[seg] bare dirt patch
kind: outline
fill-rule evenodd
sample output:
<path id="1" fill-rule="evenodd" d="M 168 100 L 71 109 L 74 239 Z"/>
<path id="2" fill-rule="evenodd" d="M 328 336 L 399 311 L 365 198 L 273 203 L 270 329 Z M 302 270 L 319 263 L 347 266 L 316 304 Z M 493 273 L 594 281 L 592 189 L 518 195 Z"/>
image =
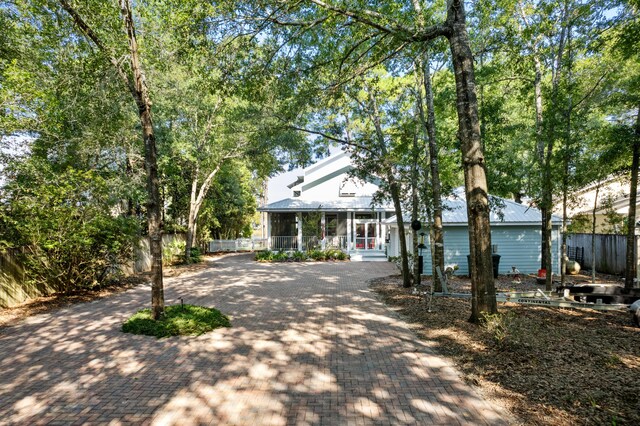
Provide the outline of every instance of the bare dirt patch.
<path id="1" fill-rule="evenodd" d="M 470 301 L 466 299 L 434 298 L 431 314 L 427 312 L 427 300 L 401 287 L 401 278 L 395 276 L 372 281 L 371 286 L 387 304 L 395 308 L 412 326 L 420 338 L 434 342 L 438 352 L 452 359 L 462 373 L 465 380 L 479 387 L 487 397 L 510 410 L 523 424 L 542 425 L 640 424 L 640 328 L 634 326 L 628 312 L 606 312 L 591 310 L 561 309 L 503 303 L 499 304 L 500 315 L 490 319 L 485 327 L 469 324 Z M 532 290 L 545 287 L 537 285 L 534 277 L 524 277 L 521 283 L 513 283 L 509 277 L 501 277 L 495 282 L 499 291 L 518 290 Z M 450 292 L 471 291 L 468 278 L 454 277 L 449 282 Z M 618 278 L 599 276 L 599 282 L 615 282 Z M 587 276 L 574 276 L 570 281 L 579 282 L 588 280 Z M 430 291 L 430 279 L 423 279 L 424 290 Z"/>

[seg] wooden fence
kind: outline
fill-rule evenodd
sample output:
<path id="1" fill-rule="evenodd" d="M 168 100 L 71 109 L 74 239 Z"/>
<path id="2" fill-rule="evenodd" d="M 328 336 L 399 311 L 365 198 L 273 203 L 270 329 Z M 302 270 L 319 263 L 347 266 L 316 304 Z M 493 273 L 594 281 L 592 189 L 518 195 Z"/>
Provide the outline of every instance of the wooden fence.
<path id="1" fill-rule="evenodd" d="M 25 302 L 31 299 L 46 295 L 53 293 L 53 289 L 42 286 L 37 286 L 25 280 L 25 271 L 19 260 L 20 249 L 13 249 L 0 254 L 0 307 L 11 307 Z M 145 272 L 151 270 L 151 260 L 149 248 L 149 237 L 140 239 L 138 248 L 134 252 L 134 258 L 129 265 L 122 265 L 121 270 L 126 274 Z M 185 242 L 185 234 L 167 234 L 163 236 L 163 245 L 165 248 L 170 247 L 176 247 L 176 243 Z"/>
<path id="2" fill-rule="evenodd" d="M 625 271 L 626 255 L 626 236 L 622 235 L 606 234 L 595 234 L 596 271 L 604 273 L 619 275 L 624 275 Z M 592 252 L 591 248 L 592 238 L 592 234 L 569 234 L 567 237 L 567 245 L 573 248 L 584 248 L 584 262 L 580 264 L 583 269 L 591 269 L 592 261 Z M 638 264 L 640 249 L 640 236 L 635 236 L 636 252 L 636 266 Z"/>

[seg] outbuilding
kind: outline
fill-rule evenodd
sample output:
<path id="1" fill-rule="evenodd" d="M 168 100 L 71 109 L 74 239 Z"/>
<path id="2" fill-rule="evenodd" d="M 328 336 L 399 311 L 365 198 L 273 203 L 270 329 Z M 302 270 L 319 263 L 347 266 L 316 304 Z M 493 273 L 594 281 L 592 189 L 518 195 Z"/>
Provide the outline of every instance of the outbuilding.
<path id="1" fill-rule="evenodd" d="M 498 197 L 490 196 L 492 206 L 490 218 L 491 224 L 491 238 L 494 254 L 500 255 L 499 274 L 511 273 L 513 266 L 523 273 L 536 273 L 540 267 L 541 259 L 541 212 L 536 208 Z M 458 265 L 457 274 L 465 275 L 469 273 L 467 257 L 469 253 L 469 243 L 467 219 L 467 207 L 463 192 L 460 187 L 453 195 L 443 200 L 443 225 L 444 233 L 445 265 Z M 559 274 L 561 240 L 560 236 L 561 220 L 558 216 L 552 216 L 552 252 L 553 274 Z M 399 235 L 395 215 L 384 221 L 388 231 L 387 256 L 399 256 Z M 424 227 L 420 232 L 424 232 L 424 274 L 432 275 L 429 231 Z M 404 222 L 406 226 L 405 231 L 410 252 L 412 243 L 410 221 L 407 217 Z"/>

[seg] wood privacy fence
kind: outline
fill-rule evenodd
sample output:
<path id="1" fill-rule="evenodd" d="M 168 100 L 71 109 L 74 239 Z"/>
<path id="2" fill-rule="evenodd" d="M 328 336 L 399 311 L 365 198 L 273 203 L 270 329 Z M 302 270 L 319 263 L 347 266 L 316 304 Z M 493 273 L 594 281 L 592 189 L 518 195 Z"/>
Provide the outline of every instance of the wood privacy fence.
<path id="1" fill-rule="evenodd" d="M 622 275 L 625 273 L 626 254 L 626 246 L 627 240 L 625 235 L 603 234 L 595 234 L 596 271 L 609 274 Z M 592 253 L 591 246 L 593 234 L 569 234 L 567 237 L 567 245 L 572 248 L 584 248 L 584 262 L 580 262 L 582 269 L 591 269 L 592 261 Z M 638 264 L 640 249 L 640 236 L 635 236 L 636 256 L 636 266 Z"/>
<path id="2" fill-rule="evenodd" d="M 42 286 L 37 286 L 25 280 L 25 271 L 19 260 L 20 249 L 12 249 L 0 254 L 0 307 L 12 307 L 32 299 L 53 293 L 53 289 Z M 149 248 L 149 237 L 140 239 L 139 245 L 134 251 L 134 257 L 129 265 L 121 265 L 121 269 L 124 273 L 129 275 L 135 273 L 145 272 L 151 270 L 151 258 Z M 177 244 L 185 241 L 185 234 L 167 234 L 163 236 L 163 247 L 168 248 L 176 248 Z"/>

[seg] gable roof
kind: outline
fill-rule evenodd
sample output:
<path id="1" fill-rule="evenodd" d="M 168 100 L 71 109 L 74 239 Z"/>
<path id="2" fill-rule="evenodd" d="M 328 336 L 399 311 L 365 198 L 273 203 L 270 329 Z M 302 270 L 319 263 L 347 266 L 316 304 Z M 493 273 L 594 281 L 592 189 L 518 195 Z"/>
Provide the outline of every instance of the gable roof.
<path id="1" fill-rule="evenodd" d="M 494 204 L 491 209 L 490 218 L 491 225 L 504 226 L 540 224 L 542 219 L 541 213 L 539 209 L 530 206 L 519 204 L 511 200 L 494 196 L 489 196 L 494 200 Z M 462 191 L 460 187 L 454 191 L 454 195 L 443 199 L 443 225 L 467 225 L 468 221 L 467 214 L 467 204 Z M 552 215 L 552 224 L 555 226 L 560 225 L 562 221 L 560 217 Z M 394 216 L 384 221 L 387 224 L 391 224 L 396 223 L 396 217 Z M 407 216 L 405 223 L 410 221 Z"/>

